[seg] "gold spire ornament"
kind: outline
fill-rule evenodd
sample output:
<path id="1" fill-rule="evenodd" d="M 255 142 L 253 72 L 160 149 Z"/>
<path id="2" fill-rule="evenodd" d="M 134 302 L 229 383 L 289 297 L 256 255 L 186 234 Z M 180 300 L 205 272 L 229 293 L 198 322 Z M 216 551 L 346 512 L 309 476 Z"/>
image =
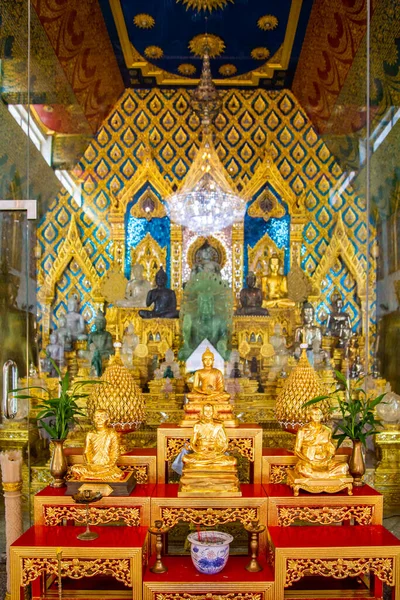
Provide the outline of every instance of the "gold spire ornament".
<path id="1" fill-rule="evenodd" d="M 303 347 L 299 362 L 290 374 L 276 400 L 275 415 L 277 420 L 283 428 L 289 431 L 295 432 L 306 423 L 309 422 L 309 408 L 304 408 L 304 404 L 315 397 L 323 395 L 324 393 L 320 379 L 318 375 L 308 360 L 306 352 L 306 348 Z M 323 421 L 327 421 L 329 416 L 329 400 L 323 400 L 318 405 L 323 414 Z"/>
<path id="2" fill-rule="evenodd" d="M 177 3 L 182 2 L 186 7 L 186 11 L 190 8 L 199 12 L 203 10 L 204 11 L 209 11 L 210 13 L 214 10 L 223 8 L 227 5 L 228 1 L 232 3 L 235 0 L 176 0 Z"/>
<path id="3" fill-rule="evenodd" d="M 109 425 L 115 429 L 118 433 L 128 433 L 134 431 L 138 428 L 145 418 L 144 409 L 144 400 L 140 390 L 130 373 L 123 364 L 120 355 L 121 342 L 116 342 L 114 345 L 116 349 L 115 355 L 110 359 L 109 364 L 102 376 L 100 380 L 108 383 L 104 384 L 98 384 L 94 386 L 87 402 L 87 411 L 89 417 L 92 421 L 96 410 L 101 409 L 106 410 L 109 416 Z"/>

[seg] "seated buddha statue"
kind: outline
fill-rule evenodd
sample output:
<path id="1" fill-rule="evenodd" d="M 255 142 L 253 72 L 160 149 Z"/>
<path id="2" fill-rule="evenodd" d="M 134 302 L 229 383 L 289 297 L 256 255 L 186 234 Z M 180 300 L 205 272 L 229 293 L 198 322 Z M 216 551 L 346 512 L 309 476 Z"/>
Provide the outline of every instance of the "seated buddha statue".
<path id="1" fill-rule="evenodd" d="M 295 306 L 295 302 L 289 299 L 288 296 L 287 280 L 286 276 L 279 273 L 280 269 L 280 259 L 275 253 L 270 257 L 268 265 L 269 265 L 268 274 L 262 276 L 263 307 L 270 308 L 282 308 L 293 307 Z"/>
<path id="2" fill-rule="evenodd" d="M 194 424 L 193 435 L 190 441 L 190 447 L 191 453 L 185 454 L 182 459 L 183 467 L 178 496 L 241 496 L 237 471 L 237 462 L 235 457 L 226 454 L 228 447 L 228 439 L 223 424 L 213 418 L 214 410 L 212 405 L 207 403 L 202 408 L 200 420 Z"/>
<path id="3" fill-rule="evenodd" d="M 294 346 L 295 344 L 295 356 L 299 357 L 301 353 L 301 350 L 300 346 L 305 348 L 307 344 L 306 353 L 307 351 L 307 357 L 312 365 L 314 364 L 314 358 L 322 360 L 326 358 L 326 351 L 321 350 L 322 338 L 321 328 L 314 323 L 314 319 L 315 313 L 314 308 L 311 303 L 305 302 L 302 307 L 302 325 L 296 328 L 295 333 Z M 319 357 L 314 357 L 314 351 L 318 346 L 320 355 Z"/>
<path id="4" fill-rule="evenodd" d="M 332 441 L 332 433 L 331 429 L 322 423 L 323 413 L 319 407 L 315 406 L 310 409 L 310 417 L 311 421 L 302 427 L 297 432 L 294 451 L 299 460 L 294 468 L 293 477 L 298 478 L 321 479 L 339 478 L 348 477 L 349 469 L 347 462 L 340 462 L 335 459 L 336 446 Z"/>
<path id="5" fill-rule="evenodd" d="M 94 345 L 94 349 L 98 350 L 100 354 L 102 359 L 107 359 L 115 353 L 112 336 L 106 329 L 106 320 L 104 314 L 99 310 L 96 315 L 94 320 L 95 330 L 90 333 L 88 339 L 88 346 Z"/>
<path id="6" fill-rule="evenodd" d="M 73 294 L 68 297 L 67 303 L 66 326 L 72 342 L 74 342 L 77 340 L 86 340 L 87 338 L 85 321 L 83 316 L 78 312 L 78 296 L 75 294 Z"/>
<path id="7" fill-rule="evenodd" d="M 156 287 L 148 292 L 146 300 L 146 306 L 148 307 L 154 304 L 154 308 L 151 310 L 140 310 L 139 315 L 143 318 L 147 319 L 152 318 L 179 318 L 179 313 L 176 308 L 176 296 L 174 291 L 166 287 L 167 283 L 167 274 L 161 266 L 155 276 Z"/>
<path id="8" fill-rule="evenodd" d="M 117 433 L 113 428 L 109 427 L 109 415 L 107 410 L 99 409 L 94 412 L 93 421 L 95 428 L 95 432 L 89 432 L 86 437 L 84 453 L 84 464 L 79 464 L 71 466 L 71 471 L 73 479 L 85 481 L 117 481 L 124 478 L 124 473 L 116 465 L 120 452 L 119 438 Z"/>
<path id="9" fill-rule="evenodd" d="M 131 268 L 131 278 L 127 284 L 124 299 L 117 301 L 117 306 L 126 307 L 142 307 L 146 306 L 147 295 L 151 289 L 151 284 L 143 275 L 144 267 L 140 264 L 134 264 Z"/>
<path id="10" fill-rule="evenodd" d="M 262 307 L 263 299 L 262 294 L 262 290 L 256 287 L 256 277 L 253 272 L 249 272 L 246 278 L 247 288 L 243 288 L 240 293 L 240 301 L 241 307 L 236 311 L 236 315 L 241 316 L 253 315 L 258 316 L 266 316 L 269 314 L 267 309 Z"/>
<path id="11" fill-rule="evenodd" d="M 352 333 L 350 315 L 343 310 L 343 298 L 338 294 L 334 294 L 331 298 L 332 309 L 328 317 L 326 328 L 326 335 L 338 338 L 338 347 L 344 347 L 348 343 Z"/>
<path id="12" fill-rule="evenodd" d="M 194 382 L 191 393 L 187 394 L 188 403 L 184 406 L 185 416 L 180 426 L 184 427 L 191 426 L 199 419 L 204 404 L 209 404 L 213 406 L 215 417 L 222 421 L 226 427 L 233 427 L 237 426 L 237 422 L 232 413 L 232 408 L 230 402 L 230 394 L 225 391 L 223 373 L 218 369 L 213 367 L 214 361 L 214 354 L 207 348 L 202 356 L 203 368 L 195 372 Z"/>

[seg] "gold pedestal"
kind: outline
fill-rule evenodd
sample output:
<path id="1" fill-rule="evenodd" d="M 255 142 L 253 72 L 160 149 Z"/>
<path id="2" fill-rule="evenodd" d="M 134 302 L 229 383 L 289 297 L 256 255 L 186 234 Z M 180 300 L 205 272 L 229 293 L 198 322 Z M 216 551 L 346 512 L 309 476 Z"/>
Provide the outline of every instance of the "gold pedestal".
<path id="1" fill-rule="evenodd" d="M 201 497 L 205 496 L 218 497 L 240 497 L 242 494 L 240 489 L 236 466 L 229 466 L 219 472 L 211 469 L 199 468 L 184 469 L 180 481 L 180 485 L 178 493 L 178 497 Z"/>
<path id="2" fill-rule="evenodd" d="M 208 400 L 206 395 L 204 402 L 190 402 L 184 406 L 185 416 L 178 426 L 183 427 L 192 427 L 200 419 L 203 407 L 205 404 L 209 404 L 213 406 L 214 417 L 222 422 L 224 426 L 230 428 L 238 426 L 238 421 L 234 416 L 232 410 L 232 405 L 228 402 L 223 402 Z"/>
<path id="3" fill-rule="evenodd" d="M 335 493 L 347 489 L 348 495 L 352 495 L 353 477 L 329 478 L 322 479 L 300 478 L 296 477 L 293 471 L 290 471 L 287 476 L 287 484 L 293 489 L 295 497 L 299 495 L 299 490 L 302 489 L 311 493 L 319 493 L 323 492 L 330 493 Z"/>

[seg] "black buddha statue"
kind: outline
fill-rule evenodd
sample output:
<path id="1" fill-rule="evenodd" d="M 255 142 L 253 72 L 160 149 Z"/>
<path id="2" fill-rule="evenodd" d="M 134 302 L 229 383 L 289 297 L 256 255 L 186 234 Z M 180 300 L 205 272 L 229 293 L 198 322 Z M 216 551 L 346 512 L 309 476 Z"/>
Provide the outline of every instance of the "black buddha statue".
<path id="1" fill-rule="evenodd" d="M 240 293 L 240 301 L 241 307 L 236 311 L 236 315 L 241 316 L 251 315 L 262 316 L 266 316 L 269 314 L 267 309 L 262 308 L 262 290 L 256 287 L 256 277 L 253 272 L 249 272 L 246 278 L 247 288 L 243 288 Z"/>
<path id="2" fill-rule="evenodd" d="M 156 287 L 148 292 L 146 300 L 146 306 L 150 306 L 154 304 L 153 310 L 140 310 L 139 315 L 143 318 L 147 319 L 152 318 L 179 318 L 179 313 L 176 308 L 176 296 L 174 291 L 166 287 L 167 281 L 167 275 L 162 266 L 161 266 L 155 277 Z"/>

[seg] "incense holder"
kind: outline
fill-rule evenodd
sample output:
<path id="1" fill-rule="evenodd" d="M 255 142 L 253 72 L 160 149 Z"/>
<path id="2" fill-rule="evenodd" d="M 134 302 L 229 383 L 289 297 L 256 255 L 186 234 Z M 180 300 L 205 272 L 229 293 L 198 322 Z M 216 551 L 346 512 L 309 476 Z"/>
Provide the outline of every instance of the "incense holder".
<path id="1" fill-rule="evenodd" d="M 233 541 L 233 537 L 229 534 L 217 531 L 203 531 L 201 532 L 191 533 L 187 538 L 191 545 L 191 555 L 192 561 L 197 570 L 202 573 L 212 575 L 220 572 L 226 565 L 229 555 L 229 544 Z"/>

